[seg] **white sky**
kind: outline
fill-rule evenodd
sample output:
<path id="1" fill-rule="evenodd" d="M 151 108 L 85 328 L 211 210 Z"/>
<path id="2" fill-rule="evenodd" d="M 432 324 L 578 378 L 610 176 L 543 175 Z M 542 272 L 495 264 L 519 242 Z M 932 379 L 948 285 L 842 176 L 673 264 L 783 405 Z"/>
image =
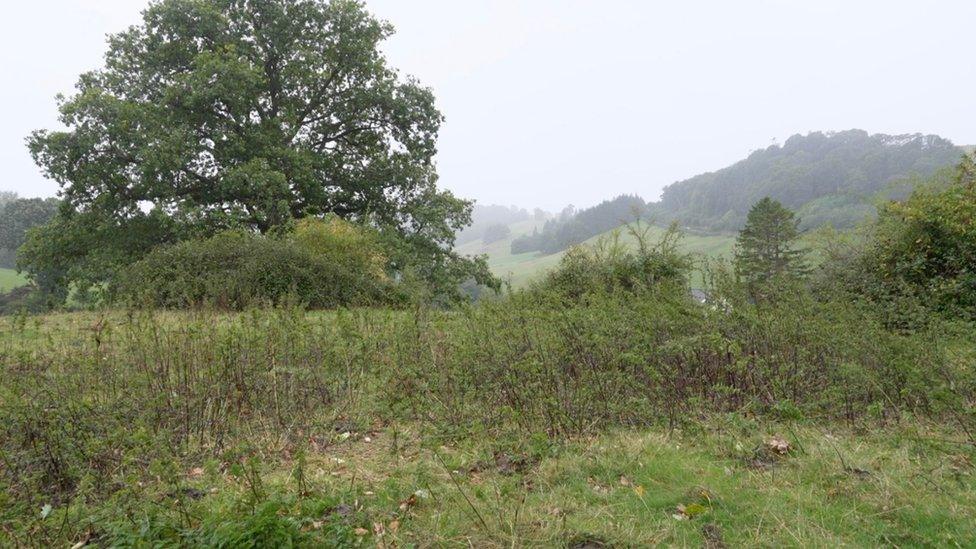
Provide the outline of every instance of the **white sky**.
<path id="1" fill-rule="evenodd" d="M 556 209 L 570 203 L 584 207 L 627 191 L 655 199 L 664 185 L 739 160 L 751 151 L 798 132 L 860 128 L 873 133 L 936 133 L 961 144 L 976 143 L 976 0 L 665 1 L 611 0 L 366 0 L 371 11 L 396 25 L 399 33 L 384 46 L 393 65 L 433 88 L 447 120 L 442 130 L 438 161 L 442 184 L 460 195 L 484 202 Z M 58 186 L 43 178 L 25 150 L 24 139 L 32 129 L 56 127 L 55 94 L 70 92 L 79 72 L 100 66 L 105 35 L 137 22 L 146 2 L 134 0 L 34 0 L 9 2 L 0 21 L 0 59 L 5 77 L 0 89 L 0 188 L 31 196 L 53 196 Z"/>

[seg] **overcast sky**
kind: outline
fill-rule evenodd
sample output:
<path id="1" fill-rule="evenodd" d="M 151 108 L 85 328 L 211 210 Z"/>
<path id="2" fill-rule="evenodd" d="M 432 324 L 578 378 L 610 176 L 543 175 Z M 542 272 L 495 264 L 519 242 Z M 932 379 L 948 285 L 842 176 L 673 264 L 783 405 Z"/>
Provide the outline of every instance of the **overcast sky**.
<path id="1" fill-rule="evenodd" d="M 441 183 L 462 196 L 493 203 L 557 209 L 569 203 L 584 207 L 622 193 L 636 193 L 653 200 L 666 184 L 724 166 L 797 132 L 859 128 L 875 133 L 937 133 L 959 144 L 976 143 L 976 1 L 864 1 L 842 0 L 790 1 L 501 0 L 370 0 L 368 8 L 397 27 L 398 33 L 384 47 L 392 64 L 433 88 L 447 120 L 442 130 L 438 160 Z M 32 129 L 56 127 L 55 94 L 70 92 L 79 73 L 101 65 L 105 36 L 136 22 L 146 2 L 134 0 L 35 0 L 8 3 L 0 23 L 0 48 L 4 77 L 0 90 L 3 126 L 0 130 L 0 188 L 31 196 L 53 196 L 58 185 L 44 179 L 27 153 L 23 140 Z"/>

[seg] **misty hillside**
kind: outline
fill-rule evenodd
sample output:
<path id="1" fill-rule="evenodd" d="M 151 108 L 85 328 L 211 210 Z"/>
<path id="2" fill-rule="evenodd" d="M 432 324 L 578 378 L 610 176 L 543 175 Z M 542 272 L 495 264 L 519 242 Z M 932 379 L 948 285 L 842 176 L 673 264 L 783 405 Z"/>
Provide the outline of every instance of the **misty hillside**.
<path id="1" fill-rule="evenodd" d="M 529 221 L 544 221 L 548 218 L 549 214 L 537 208 L 532 212 L 516 206 L 490 205 L 475 204 L 472 211 L 472 223 L 459 232 L 456 237 L 456 245 L 461 245 L 471 242 L 482 240 L 487 236 L 488 240 L 501 239 L 496 236 L 492 238 L 492 231 L 496 232 L 499 227 L 508 228 L 510 235 L 511 225 Z M 504 238 L 509 235 L 505 233 Z"/>
<path id="2" fill-rule="evenodd" d="M 565 250 L 576 244 L 590 242 L 640 215 L 661 227 L 675 221 L 690 232 L 686 246 L 688 250 L 715 256 L 728 256 L 734 232 L 740 228 L 750 207 L 764 196 L 771 196 L 798 212 L 804 230 L 827 224 L 843 229 L 875 215 L 878 200 L 904 198 L 917 183 L 956 163 L 966 147 L 959 147 L 939 136 L 918 134 L 894 136 L 852 130 L 834 133 L 818 132 L 790 137 L 786 143 L 755 152 L 743 160 L 715 172 L 702 174 L 666 187 L 661 202 L 650 203 L 637 196 L 623 195 L 579 211 L 569 206 L 557 215 L 505 206 L 475 206 L 472 225 L 458 236 L 458 250 L 466 254 L 487 255 L 492 272 L 521 284 L 555 265 Z"/>
<path id="3" fill-rule="evenodd" d="M 905 189 L 899 182 L 914 176 L 925 178 L 940 169 L 958 162 L 963 150 L 940 136 L 916 134 L 893 136 L 881 134 L 870 135 L 861 129 L 833 133 L 818 132 L 790 137 L 782 146 L 776 145 L 755 152 L 745 159 L 724 169 L 699 175 L 667 186 L 659 203 L 650 206 L 655 221 L 663 223 L 677 221 L 684 226 L 707 231 L 728 231 L 740 228 L 750 207 L 763 197 L 769 196 L 800 212 L 807 228 L 826 223 L 839 227 L 851 226 L 873 212 L 873 199 L 880 194 L 886 196 L 903 193 Z"/>

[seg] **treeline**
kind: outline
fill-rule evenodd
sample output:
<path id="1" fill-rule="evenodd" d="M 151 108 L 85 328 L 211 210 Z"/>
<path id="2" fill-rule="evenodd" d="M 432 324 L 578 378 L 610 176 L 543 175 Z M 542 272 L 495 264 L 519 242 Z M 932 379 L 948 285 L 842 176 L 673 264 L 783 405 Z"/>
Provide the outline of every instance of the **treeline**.
<path id="1" fill-rule="evenodd" d="M 836 227 L 851 227 L 873 213 L 873 198 L 902 198 L 910 191 L 911 183 L 904 180 L 913 176 L 925 178 L 957 162 L 962 150 L 946 139 L 933 135 L 870 135 L 861 129 L 833 133 L 814 132 L 807 135 L 794 135 L 781 146 L 776 145 L 754 152 L 746 159 L 718 171 L 699 175 L 666 187 L 661 201 L 653 206 L 655 219 L 665 222 L 677 221 L 684 226 L 711 231 L 737 230 L 741 228 L 751 205 L 767 195 L 789 207 L 800 211 L 804 229 L 828 222 Z"/>
<path id="2" fill-rule="evenodd" d="M 627 223 L 644 214 L 648 205 L 641 197 L 634 195 L 622 195 L 590 208 L 576 212 L 572 205 L 563 210 L 558 217 L 548 220 L 541 231 L 537 229 L 531 234 L 521 236 L 512 242 L 511 250 L 513 254 L 532 252 L 541 252 L 547 254 L 556 253 Z"/>
<path id="3" fill-rule="evenodd" d="M 57 213 L 60 203 L 57 198 L 21 198 L 16 193 L 8 192 L 0 192 L 0 268 L 11 269 L 16 267 L 16 250 L 25 242 L 27 231 L 50 221 Z"/>

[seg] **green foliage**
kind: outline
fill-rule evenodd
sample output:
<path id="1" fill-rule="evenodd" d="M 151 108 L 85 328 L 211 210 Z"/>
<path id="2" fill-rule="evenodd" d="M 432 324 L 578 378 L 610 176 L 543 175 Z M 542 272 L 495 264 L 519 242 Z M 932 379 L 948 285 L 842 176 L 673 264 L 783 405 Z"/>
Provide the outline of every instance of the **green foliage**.
<path id="1" fill-rule="evenodd" d="M 958 167 L 955 183 L 947 188 L 921 189 L 905 201 L 890 203 L 882 209 L 871 239 L 861 257 L 861 273 L 852 277 L 861 290 L 875 297 L 900 300 L 925 306 L 952 317 L 976 320 L 976 223 L 976 168 L 972 157 L 967 156 Z"/>
<path id="2" fill-rule="evenodd" d="M 626 227 L 628 234 L 638 243 L 633 249 L 622 243 L 619 232 L 613 232 L 606 238 L 602 238 L 593 246 L 577 246 L 570 249 L 562 258 L 558 266 L 532 287 L 534 292 L 549 292 L 576 301 L 593 292 L 612 292 L 616 291 L 637 292 L 665 284 L 686 289 L 692 265 L 690 256 L 679 251 L 680 234 L 673 225 L 656 243 L 650 242 L 650 228 L 638 222 Z"/>
<path id="3" fill-rule="evenodd" d="M 30 151 L 47 176 L 59 182 L 67 207 L 50 231 L 35 233 L 35 241 L 22 264 L 45 291 L 58 285 L 104 283 L 110 274 L 160 244 L 213 235 L 225 230 L 268 232 L 302 218 L 332 214 L 387 230 L 426 263 L 420 270 L 431 287 L 456 293 L 459 273 L 488 277 L 482 266 L 449 253 L 456 231 L 470 222 L 471 204 L 437 188 L 433 159 L 441 117 L 430 90 L 388 66 L 379 45 L 393 33 L 391 26 L 372 17 L 360 2 L 354 0 L 247 2 L 165 0 L 151 4 L 138 25 L 109 38 L 105 68 L 81 75 L 76 94 L 60 102 L 61 121 L 68 130 L 35 132 L 29 140 Z"/>
<path id="4" fill-rule="evenodd" d="M 104 224 L 99 216 L 92 212 L 79 212 L 64 208 L 50 223 L 28 230 L 24 245 L 18 250 L 17 265 L 40 290 L 52 306 L 63 304 L 72 288 L 82 292 L 99 291 L 116 278 L 118 272 L 143 256 L 155 247 L 179 241 L 179 232 L 172 219 L 158 210 L 150 214 L 135 216 L 120 224 Z"/>
<path id="5" fill-rule="evenodd" d="M 381 240 L 377 232 L 367 227 L 351 223 L 336 217 L 332 217 L 324 220 L 307 218 L 297 222 L 295 228 L 284 236 L 285 240 L 291 242 L 324 262 L 335 266 L 351 273 L 358 273 L 365 279 L 371 279 L 375 281 L 383 281 L 387 279 L 385 271 L 387 261 L 383 253 Z"/>
<path id="6" fill-rule="evenodd" d="M 0 268 L 11 268 L 15 266 L 15 252 L 24 243 L 27 230 L 48 223 L 58 211 L 59 201 L 54 198 L 45 199 L 35 198 L 31 199 L 17 198 L 0 205 Z"/>
<path id="7" fill-rule="evenodd" d="M 766 195 L 793 209 L 801 209 L 811 202 L 825 199 L 830 203 L 843 203 L 843 207 L 826 209 L 824 205 L 807 207 L 815 211 L 803 213 L 808 220 L 829 223 L 837 227 L 850 227 L 862 221 L 876 194 L 887 190 L 893 182 L 914 175 L 927 178 L 940 169 L 952 165 L 961 151 L 946 139 L 930 135 L 870 135 L 860 129 L 834 133 L 814 133 L 792 136 L 782 146 L 776 145 L 754 152 L 746 159 L 724 169 L 700 175 L 666 187 L 660 202 L 653 205 L 651 215 L 663 221 L 678 221 L 684 226 L 707 230 L 739 230 L 743 225 L 750 207 Z"/>
<path id="8" fill-rule="evenodd" d="M 802 276 L 807 270 L 803 263 L 804 251 L 796 249 L 796 241 L 799 236 L 798 226 L 799 221 L 793 212 L 783 207 L 781 203 L 766 197 L 755 204 L 749 212 L 745 226 L 736 240 L 735 263 L 737 273 L 753 288 L 765 285 L 777 278 Z"/>
<path id="9" fill-rule="evenodd" d="M 130 303 L 171 308 L 183 308 L 207 304 L 224 308 L 239 309 L 262 304 L 278 304 L 291 300 L 313 308 L 327 308 L 385 303 L 394 300 L 394 289 L 384 270 L 385 260 L 377 238 L 367 231 L 338 219 L 323 221 L 306 219 L 300 222 L 294 232 L 279 238 L 243 233 L 228 232 L 203 240 L 193 240 L 157 249 L 125 270 L 118 283 L 118 297 Z"/>

